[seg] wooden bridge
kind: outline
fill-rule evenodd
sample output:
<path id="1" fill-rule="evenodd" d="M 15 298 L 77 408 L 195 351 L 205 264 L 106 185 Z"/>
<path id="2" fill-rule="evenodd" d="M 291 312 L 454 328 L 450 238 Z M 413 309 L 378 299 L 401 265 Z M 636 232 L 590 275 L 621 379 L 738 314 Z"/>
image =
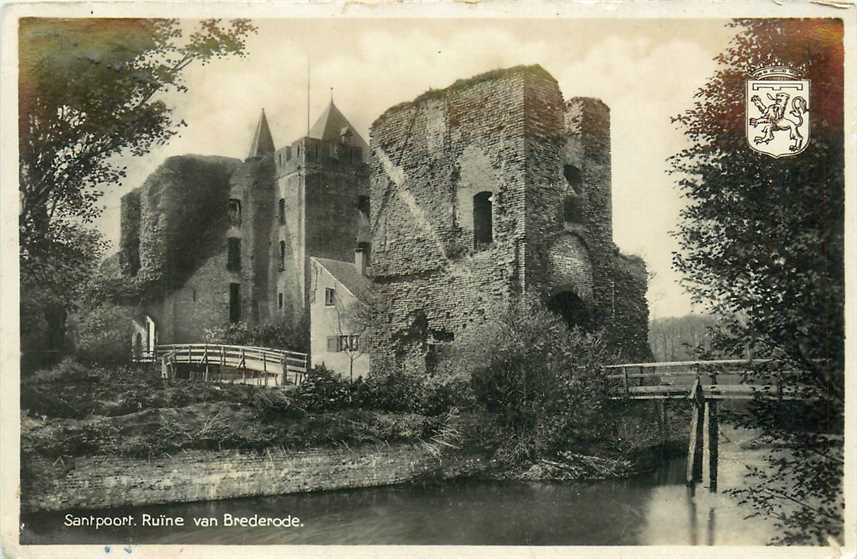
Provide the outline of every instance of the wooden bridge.
<path id="1" fill-rule="evenodd" d="M 789 382 L 788 377 L 802 374 L 798 371 L 780 367 L 781 363 L 770 359 L 752 360 L 728 360 L 634 363 L 605 366 L 613 399 L 650 400 L 658 402 L 659 420 L 663 429 L 667 421 L 665 402 L 669 400 L 690 400 L 693 405 L 690 428 L 687 468 L 687 484 L 692 485 L 699 481 L 712 492 L 717 490 L 719 433 L 717 408 L 719 401 L 763 399 L 786 400 L 812 400 L 815 394 L 809 387 Z"/>
<path id="2" fill-rule="evenodd" d="M 283 387 L 299 385 L 303 380 L 308 366 L 306 353 L 263 347 L 214 344 L 172 344 L 155 346 L 154 351 L 142 352 L 133 359 L 138 362 L 160 363 L 162 377 L 166 379 L 176 378 L 180 364 L 191 365 L 205 381 L 224 382 Z"/>

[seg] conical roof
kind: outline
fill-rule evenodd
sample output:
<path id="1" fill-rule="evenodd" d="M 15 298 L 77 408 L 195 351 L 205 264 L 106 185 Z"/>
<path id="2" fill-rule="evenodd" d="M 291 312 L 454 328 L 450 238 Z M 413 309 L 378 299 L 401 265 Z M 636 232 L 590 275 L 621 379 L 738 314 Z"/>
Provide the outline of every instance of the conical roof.
<path id="1" fill-rule="evenodd" d="M 273 140 L 264 110 L 263 108 L 254 134 L 249 153 L 248 158 L 261 157 L 268 154 L 272 154 L 276 151 Z"/>
<path id="2" fill-rule="evenodd" d="M 364 154 L 368 153 L 368 146 L 365 141 L 347 119 L 335 105 L 332 99 L 327 107 L 309 131 L 309 137 L 329 141 L 339 141 L 346 135 L 346 142 L 354 146 L 362 148 Z"/>

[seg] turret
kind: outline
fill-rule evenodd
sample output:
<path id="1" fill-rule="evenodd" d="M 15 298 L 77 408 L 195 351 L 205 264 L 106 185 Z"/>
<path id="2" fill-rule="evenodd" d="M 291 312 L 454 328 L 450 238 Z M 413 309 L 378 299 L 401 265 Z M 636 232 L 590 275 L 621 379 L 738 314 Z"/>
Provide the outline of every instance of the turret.
<path id="1" fill-rule="evenodd" d="M 263 108 L 254 134 L 249 153 L 248 159 L 264 157 L 266 155 L 273 154 L 275 151 L 274 143 L 266 117 L 264 109 Z"/>

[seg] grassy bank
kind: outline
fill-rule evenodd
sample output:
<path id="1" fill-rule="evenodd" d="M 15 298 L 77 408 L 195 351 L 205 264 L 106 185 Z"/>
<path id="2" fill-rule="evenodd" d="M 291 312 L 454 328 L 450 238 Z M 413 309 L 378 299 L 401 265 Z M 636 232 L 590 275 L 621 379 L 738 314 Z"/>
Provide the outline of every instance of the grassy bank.
<path id="1" fill-rule="evenodd" d="M 49 459 L 89 455 L 118 455 L 144 458 L 189 449 L 231 449 L 308 448 L 375 443 L 414 442 L 430 438 L 438 429 L 438 419 L 414 413 L 395 413 L 366 409 L 348 409 L 326 412 L 312 412 L 301 406 L 301 401 L 275 389 L 238 385 L 221 385 L 179 380 L 166 385 L 152 368 L 127 366 L 107 368 L 85 366 L 68 361 L 49 371 L 39 372 L 22 381 L 22 451 L 25 457 L 33 452 Z"/>
<path id="2" fill-rule="evenodd" d="M 299 390 L 287 392 L 272 388 L 183 380 L 163 381 L 158 371 L 144 366 L 91 367 L 70 360 L 25 377 L 22 382 L 22 453 L 24 478 L 60 474 L 66 463 L 76 457 L 105 455 L 147 459 L 189 450 L 239 450 L 345 448 L 374 444 L 419 443 L 440 454 L 454 449 L 486 457 L 487 476 L 503 479 L 540 479 L 561 480 L 622 478 L 655 467 L 658 463 L 686 447 L 687 414 L 680 405 L 674 408 L 665 431 L 658 426 L 655 408 L 632 402 L 612 402 L 602 410 L 603 424 L 598 429 L 573 433 L 567 446 L 549 454 L 533 452 L 533 434 L 514 431 L 503 414 L 487 412 L 469 398 L 453 398 L 466 390 L 461 386 L 404 378 L 348 385 L 323 372 Z"/>

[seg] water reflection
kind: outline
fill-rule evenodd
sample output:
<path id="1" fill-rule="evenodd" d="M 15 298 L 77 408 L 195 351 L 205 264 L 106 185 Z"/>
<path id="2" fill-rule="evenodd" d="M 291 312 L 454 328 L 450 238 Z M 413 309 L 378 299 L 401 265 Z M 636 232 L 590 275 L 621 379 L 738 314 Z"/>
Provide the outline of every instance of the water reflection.
<path id="1" fill-rule="evenodd" d="M 727 544 L 764 545 L 773 535 L 774 527 L 758 519 L 744 520 L 748 511 L 740 508 L 732 498 L 700 488 L 693 491 L 684 484 L 685 462 L 681 459 L 671 461 L 655 473 L 632 480 L 574 484 L 531 482 L 456 481 L 309 494 L 145 507 L 106 511 L 112 514 L 167 514 L 186 518 L 185 528 L 128 528 L 110 529 L 64 528 L 62 514 L 38 514 L 27 517 L 21 543 L 78 543 L 339 544 L 578 545 L 720 545 Z M 193 525 L 192 517 L 220 517 L 224 515 L 300 516 L 303 528 L 247 527 L 200 528 Z M 745 464 L 758 458 L 743 450 L 739 459 L 727 452 L 721 453 L 720 488 L 729 488 L 741 483 Z"/>

